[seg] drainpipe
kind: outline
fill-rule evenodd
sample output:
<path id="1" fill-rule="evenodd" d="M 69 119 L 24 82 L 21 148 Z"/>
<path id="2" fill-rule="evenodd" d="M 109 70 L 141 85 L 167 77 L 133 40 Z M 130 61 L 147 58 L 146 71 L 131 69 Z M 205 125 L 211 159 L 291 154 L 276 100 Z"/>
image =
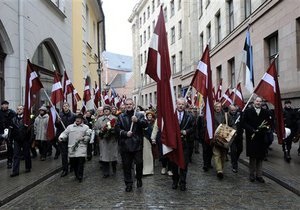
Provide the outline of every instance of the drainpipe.
<path id="1" fill-rule="evenodd" d="M 19 72 L 20 70 L 19 78 L 19 82 L 20 86 L 19 90 L 22 90 L 20 91 L 19 92 L 19 97 L 20 101 L 17 103 L 24 104 L 25 83 L 25 66 L 24 49 L 24 8 L 24 4 L 23 0 L 18 0 L 18 4 L 19 10 L 18 14 L 19 24 Z"/>

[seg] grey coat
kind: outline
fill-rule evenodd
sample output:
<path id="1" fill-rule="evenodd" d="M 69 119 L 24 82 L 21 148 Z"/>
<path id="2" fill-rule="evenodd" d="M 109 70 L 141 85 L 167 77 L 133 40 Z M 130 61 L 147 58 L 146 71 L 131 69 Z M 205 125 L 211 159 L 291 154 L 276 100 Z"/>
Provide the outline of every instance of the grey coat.
<path id="1" fill-rule="evenodd" d="M 118 142 L 116 136 L 114 135 L 108 138 L 106 138 L 101 135 L 99 136 L 100 142 L 99 140 L 100 152 L 100 161 L 109 162 L 113 161 L 117 161 L 118 155 Z M 94 128 L 96 132 L 96 136 L 97 135 L 101 134 L 101 129 L 103 129 L 107 124 L 107 122 L 112 120 L 113 118 L 116 122 L 118 118 L 112 115 L 107 116 L 102 116 L 99 118 L 97 120 L 94 125 Z"/>
<path id="2" fill-rule="evenodd" d="M 49 116 L 50 115 L 46 114 L 42 116 L 40 115 L 37 116 L 34 122 L 34 129 L 35 139 L 37 140 L 46 141 L 47 139 L 47 131 Z"/>

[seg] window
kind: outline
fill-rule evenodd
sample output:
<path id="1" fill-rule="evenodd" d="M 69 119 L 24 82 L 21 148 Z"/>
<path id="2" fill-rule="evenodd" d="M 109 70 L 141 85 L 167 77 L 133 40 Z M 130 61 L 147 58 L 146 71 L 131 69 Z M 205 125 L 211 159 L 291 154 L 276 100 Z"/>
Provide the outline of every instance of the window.
<path id="1" fill-rule="evenodd" d="M 152 23 L 153 32 L 154 34 L 155 26 L 155 20 L 153 20 Z"/>
<path id="2" fill-rule="evenodd" d="M 148 106 L 148 94 L 145 94 L 145 106 Z"/>
<path id="3" fill-rule="evenodd" d="M 172 67 L 172 72 L 175 73 L 176 73 L 176 55 L 174 55 L 171 57 Z"/>
<path id="4" fill-rule="evenodd" d="M 229 78 L 228 79 L 229 83 L 231 86 L 231 88 L 234 88 L 235 86 L 235 62 L 234 58 L 233 58 L 229 60 L 228 63 L 228 74 Z"/>
<path id="5" fill-rule="evenodd" d="M 161 6 L 160 5 L 160 0 L 157 0 L 157 7 Z"/>
<path id="6" fill-rule="evenodd" d="M 175 42 L 175 27 L 174 25 L 171 29 L 171 44 L 174 44 Z"/>
<path id="7" fill-rule="evenodd" d="M 277 32 L 273 34 L 267 38 L 268 50 L 269 65 L 271 63 L 278 53 L 278 36 Z M 278 59 L 276 59 L 276 64 L 277 72 L 279 72 L 278 65 Z"/>
<path id="8" fill-rule="evenodd" d="M 3 101 L 5 99 L 4 92 L 5 77 L 4 76 L 4 62 L 6 54 L 3 53 L 1 46 L 1 43 L 0 45 L 0 100 Z"/>
<path id="9" fill-rule="evenodd" d="M 167 18 L 167 8 L 165 6 L 164 11 L 164 15 L 165 21 L 166 23 L 168 19 Z"/>
<path id="10" fill-rule="evenodd" d="M 147 61 L 147 51 L 145 49 L 144 54 L 144 63 L 148 62 Z"/>
<path id="11" fill-rule="evenodd" d="M 199 18 L 202 16 L 203 12 L 203 0 L 200 0 L 198 1 L 199 5 Z"/>
<path id="12" fill-rule="evenodd" d="M 182 23 L 181 19 L 178 23 L 178 39 L 181 39 L 182 37 Z"/>
<path id="13" fill-rule="evenodd" d="M 146 15 L 144 11 L 143 16 L 143 23 L 147 22 L 146 21 Z"/>
<path id="14" fill-rule="evenodd" d="M 85 15 L 86 19 L 86 31 L 85 35 L 86 33 L 85 41 L 88 42 L 89 40 L 89 34 L 90 36 L 89 31 L 89 27 L 90 29 L 89 24 L 89 9 L 87 5 L 86 6 L 86 17 Z"/>
<path id="15" fill-rule="evenodd" d="M 174 0 L 171 0 L 170 3 L 170 4 L 171 16 L 170 14 L 171 17 L 175 15 L 175 7 Z"/>
<path id="16" fill-rule="evenodd" d="M 65 0 L 51 0 L 51 1 L 61 12 L 65 13 Z"/>
<path id="17" fill-rule="evenodd" d="M 139 21 L 139 25 L 140 23 L 139 28 L 143 27 L 142 26 L 142 18 L 140 16 Z"/>
<path id="18" fill-rule="evenodd" d="M 144 43 L 146 43 L 146 31 L 145 30 L 143 35 L 144 37 Z"/>
<path id="19" fill-rule="evenodd" d="M 179 53 L 179 67 L 181 69 L 179 69 L 181 73 L 183 69 L 183 54 L 181 50 Z"/>
<path id="20" fill-rule="evenodd" d="M 200 55 L 202 55 L 203 51 L 204 44 L 203 33 L 203 31 L 200 35 L 199 42 L 200 47 L 199 45 L 200 52 Z"/>
<path id="21" fill-rule="evenodd" d="M 151 18 L 150 17 L 150 6 L 148 6 L 147 9 L 147 19 Z"/>
<path id="22" fill-rule="evenodd" d="M 297 54 L 296 53 L 297 66 L 297 70 L 300 71 L 300 19 L 299 17 L 296 21 L 296 52 Z"/>
<path id="23" fill-rule="evenodd" d="M 154 101 L 156 105 L 157 103 L 157 92 L 155 90 L 154 95 Z"/>
<path id="24" fill-rule="evenodd" d="M 220 10 L 216 15 L 215 17 L 216 21 L 216 43 L 219 43 L 221 40 L 221 25 Z"/>
<path id="25" fill-rule="evenodd" d="M 245 8 L 245 19 L 250 16 L 251 12 L 251 0 L 244 0 Z"/>
<path id="26" fill-rule="evenodd" d="M 152 93 L 149 93 L 149 102 L 151 106 L 153 104 Z"/>
<path id="27" fill-rule="evenodd" d="M 150 30 L 150 26 L 148 26 L 148 41 L 150 38 L 150 32 L 151 34 Z"/>
<path id="28" fill-rule="evenodd" d="M 177 95 L 176 89 L 176 86 L 173 86 L 173 89 L 175 98 L 179 97 Z"/>
<path id="29" fill-rule="evenodd" d="M 232 32 L 234 28 L 234 17 L 233 4 L 233 0 L 230 0 L 226 3 L 228 3 L 228 7 L 229 23 L 229 32 Z"/>
<path id="30" fill-rule="evenodd" d="M 210 2 L 210 0 L 206 0 L 206 8 L 209 6 Z"/>
<path id="31" fill-rule="evenodd" d="M 155 2 L 156 1 L 152 0 L 152 13 L 154 13 L 155 9 Z"/>
<path id="32" fill-rule="evenodd" d="M 207 32 L 207 44 L 208 42 L 210 48 L 211 44 L 211 24 L 209 23 L 206 27 L 206 32 L 207 30 L 206 34 Z"/>
<path id="33" fill-rule="evenodd" d="M 140 48 L 142 46 L 143 42 L 142 35 L 140 35 Z"/>
<path id="34" fill-rule="evenodd" d="M 140 54 L 140 65 L 143 65 L 143 54 Z"/>
<path id="35" fill-rule="evenodd" d="M 142 106 L 144 106 L 144 95 L 142 95 Z"/>
<path id="36" fill-rule="evenodd" d="M 180 0 L 178 0 L 178 10 L 180 10 L 182 6 L 181 5 L 182 1 Z"/>
<path id="37" fill-rule="evenodd" d="M 216 84 L 220 84 L 220 82 L 222 78 L 222 66 L 220 65 L 216 67 Z"/>

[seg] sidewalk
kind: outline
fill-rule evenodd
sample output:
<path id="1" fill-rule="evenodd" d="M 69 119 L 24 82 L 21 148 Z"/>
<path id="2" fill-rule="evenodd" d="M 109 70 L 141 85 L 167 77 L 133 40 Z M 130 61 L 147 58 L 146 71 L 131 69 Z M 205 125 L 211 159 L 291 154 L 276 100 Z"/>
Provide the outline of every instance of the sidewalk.
<path id="1" fill-rule="evenodd" d="M 298 156 L 297 150 L 299 146 L 299 143 L 293 143 L 291 152 L 291 156 L 292 160 L 288 163 L 284 161 L 283 155 L 282 146 L 277 143 L 277 139 L 275 138 L 273 143 L 271 146 L 272 150 L 270 151 L 266 161 L 263 162 L 263 172 L 265 176 L 269 178 L 300 196 L 300 156 Z M 248 165 L 249 161 L 248 157 L 246 157 L 246 152 L 245 141 L 244 144 L 244 150 L 241 156 L 240 162 L 244 164 Z"/>
<path id="2" fill-rule="evenodd" d="M 12 169 L 7 169 L 6 160 L 1 160 L 0 163 L 0 207 L 11 200 L 23 193 L 42 182 L 61 170 L 61 159 L 54 160 L 53 157 L 47 157 L 46 161 L 40 161 L 38 157 L 32 160 L 32 169 L 30 173 L 25 173 L 24 161 L 21 161 L 20 168 L 20 172 L 19 176 L 14 177 L 10 177 L 11 172 L 12 174 Z"/>

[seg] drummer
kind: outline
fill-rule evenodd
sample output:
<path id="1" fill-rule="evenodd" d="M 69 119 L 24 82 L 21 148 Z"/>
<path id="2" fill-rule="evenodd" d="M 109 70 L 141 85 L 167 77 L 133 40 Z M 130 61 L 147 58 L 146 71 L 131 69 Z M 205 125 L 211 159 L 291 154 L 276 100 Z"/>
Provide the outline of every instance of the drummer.
<path id="1" fill-rule="evenodd" d="M 224 165 L 226 157 L 228 150 L 215 144 L 214 145 L 214 141 L 212 141 L 213 145 L 213 157 L 215 164 L 217 175 L 217 177 L 221 180 L 222 180 L 224 176 L 223 173 Z M 222 109 L 222 105 L 220 102 L 216 102 L 214 105 L 214 128 L 216 129 L 221 123 L 225 124 L 226 122 L 225 115 L 227 115 L 227 121 L 229 126 L 235 128 L 234 125 L 234 121 L 232 117 L 223 111 L 225 110 Z"/>

